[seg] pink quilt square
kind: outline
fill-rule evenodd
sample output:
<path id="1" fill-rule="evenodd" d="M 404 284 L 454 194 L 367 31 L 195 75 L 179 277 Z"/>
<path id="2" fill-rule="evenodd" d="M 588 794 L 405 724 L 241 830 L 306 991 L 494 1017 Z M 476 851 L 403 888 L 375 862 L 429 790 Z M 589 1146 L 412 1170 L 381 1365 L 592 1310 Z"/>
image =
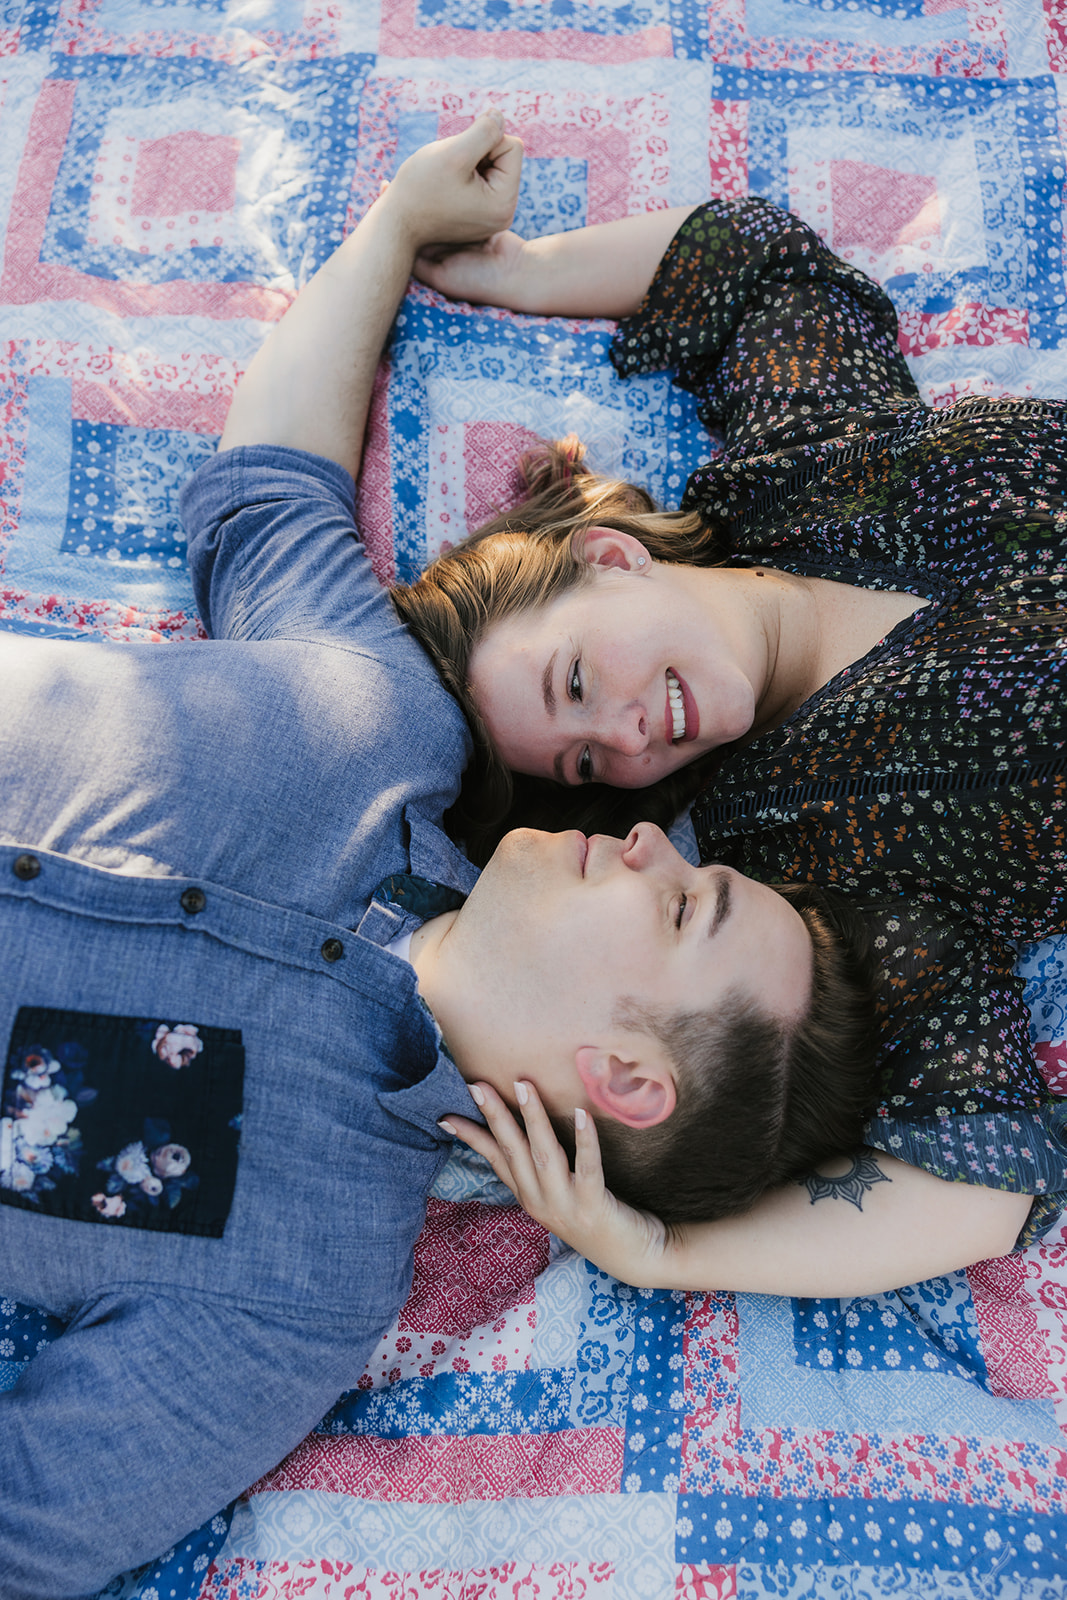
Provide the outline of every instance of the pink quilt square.
<path id="1" fill-rule="evenodd" d="M 728 198 L 744 198 L 748 193 L 748 102 L 713 99 L 710 108 L 709 143 L 709 193 Z"/>
<path id="2" fill-rule="evenodd" d="M 833 246 L 838 250 L 852 246 L 866 248 L 880 254 L 899 244 L 919 243 L 922 248 L 930 248 L 925 241 L 940 236 L 940 217 L 936 179 L 930 176 L 887 169 L 856 161 L 846 160 L 830 162 L 833 217 Z"/>
<path id="3" fill-rule="evenodd" d="M 488 29 L 420 24 L 417 0 L 391 0 L 382 7 L 380 53 L 405 58 L 482 58 L 572 60 L 606 65 L 674 56 L 674 46 L 670 27 L 662 24 L 614 34 L 571 28 L 554 28 L 538 31 L 523 29 Z"/>
<path id="4" fill-rule="evenodd" d="M 514 505 L 523 495 L 524 487 L 519 469 L 520 457 L 541 443 L 538 435 L 517 424 L 484 422 L 466 425 L 464 440 L 465 478 L 465 510 L 467 529 L 475 529 L 489 520 L 501 509 Z"/>
<path id="5" fill-rule="evenodd" d="M 200 211 L 221 212 L 231 210 L 236 200 L 236 177 L 240 143 L 234 137 L 205 134 L 196 130 L 186 130 L 141 144 L 136 163 L 131 200 L 132 215 L 148 217 L 164 217 Z"/>
<path id="6" fill-rule="evenodd" d="M 0 288 L 0 298 L 12 305 L 51 300 L 84 301 L 120 316 L 169 315 L 202 315 L 214 318 L 246 316 L 265 321 L 277 320 L 292 297 L 274 288 L 243 282 L 195 283 L 178 280 L 157 284 L 128 283 L 94 276 L 73 267 L 41 259 L 51 200 L 71 125 L 76 85 L 70 81 L 46 80 L 37 99 L 15 185 Z M 146 217 L 141 220 L 151 229 L 155 223 Z"/>

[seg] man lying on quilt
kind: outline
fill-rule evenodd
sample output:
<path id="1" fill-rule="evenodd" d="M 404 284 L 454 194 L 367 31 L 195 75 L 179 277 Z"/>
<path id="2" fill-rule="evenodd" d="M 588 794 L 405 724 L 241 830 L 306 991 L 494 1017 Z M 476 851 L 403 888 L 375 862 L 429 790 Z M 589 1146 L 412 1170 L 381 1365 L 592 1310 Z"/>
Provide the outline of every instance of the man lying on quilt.
<path id="1" fill-rule="evenodd" d="M 426 1195 L 450 1149 L 439 1120 L 473 1113 L 464 1078 L 501 1086 L 526 1078 L 560 1111 L 606 1110 L 637 1131 L 674 1116 L 675 1071 L 663 1045 L 619 1001 L 711 1007 L 730 985 L 757 985 L 761 1005 L 782 1019 L 804 1005 L 812 960 L 803 921 L 775 894 L 743 879 L 748 928 L 717 964 L 679 944 L 669 906 L 716 868 L 692 869 L 647 833 L 629 845 L 601 840 L 594 874 L 580 834 L 510 836 L 480 879 L 439 827 L 471 750 L 463 716 L 391 609 L 353 535 L 353 487 L 376 362 L 418 249 L 430 241 L 468 242 L 508 226 L 515 203 L 521 148 L 491 113 L 460 135 L 416 154 L 275 331 L 239 388 L 218 455 L 188 486 L 184 506 L 197 599 L 210 641 L 189 648 L 0 639 L 0 1029 L 6 1042 L 0 1150 L 0 1292 L 44 1308 L 70 1324 L 0 1400 L 0 1569 L 5 1600 L 51 1600 L 88 1594 L 203 1521 L 286 1454 L 352 1382 L 405 1299 Z M 940 1249 L 909 1262 L 909 1279 L 1011 1247 L 1026 1197 L 996 1194 L 976 1230 L 930 1227 Z M 893 1183 L 906 1209 L 951 1186 L 917 1173 L 918 1191 Z"/>

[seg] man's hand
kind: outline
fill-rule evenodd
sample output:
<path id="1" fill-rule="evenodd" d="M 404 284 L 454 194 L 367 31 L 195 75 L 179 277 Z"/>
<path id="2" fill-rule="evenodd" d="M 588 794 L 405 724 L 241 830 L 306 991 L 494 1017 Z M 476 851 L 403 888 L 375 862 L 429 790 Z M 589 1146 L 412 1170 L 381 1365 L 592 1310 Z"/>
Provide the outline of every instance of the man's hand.
<path id="1" fill-rule="evenodd" d="M 491 109 L 460 134 L 424 147 L 407 159 L 355 229 L 312 278 L 252 362 L 235 395 L 222 436 L 221 449 L 253 445 L 284 446 L 312 452 L 336 461 L 355 477 L 359 469 L 365 425 L 377 365 L 392 322 L 409 281 L 416 253 L 423 248 L 461 246 L 490 239 L 508 226 L 514 213 L 522 162 L 522 142 L 505 134 L 501 113 Z"/>
<path id="2" fill-rule="evenodd" d="M 522 140 L 505 134 L 503 115 L 491 107 L 460 133 L 424 146 L 407 159 L 375 204 L 395 215 L 397 225 L 403 228 L 413 252 L 480 244 L 509 228 L 517 201 L 523 154 Z"/>
<path id="3" fill-rule="evenodd" d="M 501 1097 L 488 1084 L 472 1084 L 472 1094 L 490 1124 L 488 1130 L 473 1122 L 452 1115 L 444 1125 L 488 1161 L 495 1173 L 534 1219 L 605 1271 L 637 1286 L 665 1286 L 663 1260 L 666 1232 L 660 1220 L 620 1202 L 605 1187 L 597 1133 L 592 1117 L 580 1109 L 575 1114 L 575 1167 L 573 1173 L 535 1088 L 527 1082 L 515 1085 L 526 1129 L 525 1134 Z"/>

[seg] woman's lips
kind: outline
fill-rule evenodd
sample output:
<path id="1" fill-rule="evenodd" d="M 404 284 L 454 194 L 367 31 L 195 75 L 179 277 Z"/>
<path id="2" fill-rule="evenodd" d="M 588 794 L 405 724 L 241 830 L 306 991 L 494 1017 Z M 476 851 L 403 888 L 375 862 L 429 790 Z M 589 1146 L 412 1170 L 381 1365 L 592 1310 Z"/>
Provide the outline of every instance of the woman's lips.
<path id="1" fill-rule="evenodd" d="M 691 742 L 698 737 L 700 725 L 699 715 L 695 700 L 686 682 L 679 675 L 675 674 L 682 693 L 684 706 L 686 727 L 682 742 Z"/>

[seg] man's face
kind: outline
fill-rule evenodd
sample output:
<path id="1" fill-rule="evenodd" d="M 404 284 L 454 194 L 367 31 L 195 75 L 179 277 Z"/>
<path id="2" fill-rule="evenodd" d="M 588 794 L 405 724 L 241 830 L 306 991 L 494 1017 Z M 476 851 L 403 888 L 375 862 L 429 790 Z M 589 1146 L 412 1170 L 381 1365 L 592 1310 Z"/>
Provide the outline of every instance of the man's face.
<path id="1" fill-rule="evenodd" d="M 515 1078 L 526 1077 L 536 1084 L 550 1111 L 566 1114 L 587 1103 L 574 1062 L 577 1050 L 614 1039 L 613 1048 L 633 1048 L 619 1022 L 620 1006 L 653 1007 L 663 1012 L 713 1010 L 730 996 L 754 997 L 770 1014 L 788 1021 L 803 1011 L 810 992 L 812 957 L 809 935 L 799 915 L 778 893 L 726 867 L 691 867 L 654 824 L 641 823 L 624 842 L 607 836 L 517 830 L 504 838 L 448 935 L 477 994 L 478 1046 L 474 1072 L 464 1060 L 465 1075 L 489 1081 L 513 1104 Z"/>

